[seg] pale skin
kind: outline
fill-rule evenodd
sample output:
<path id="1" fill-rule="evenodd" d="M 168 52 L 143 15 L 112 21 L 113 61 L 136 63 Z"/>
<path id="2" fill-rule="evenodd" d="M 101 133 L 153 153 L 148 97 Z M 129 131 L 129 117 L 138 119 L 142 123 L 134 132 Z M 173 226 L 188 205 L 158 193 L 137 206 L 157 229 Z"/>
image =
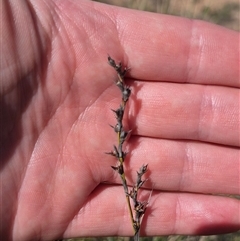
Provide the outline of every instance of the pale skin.
<path id="1" fill-rule="evenodd" d="M 117 142 L 115 132 L 108 126 L 115 123 L 114 115 L 110 109 L 119 107 L 121 95 L 114 83 L 117 75 L 107 62 L 107 54 L 131 68 L 125 80 L 132 90 L 125 118 L 125 126 L 133 131 L 125 149 L 129 152 L 125 165 L 129 184 L 133 184 L 138 169 L 148 162 L 149 172 L 145 175 L 149 178 L 140 197 L 145 201 L 153 188 L 152 196 L 142 224 L 141 235 L 198 234 L 212 234 L 237 231 L 240 227 L 240 201 L 228 195 L 240 195 L 239 165 L 239 33 L 204 22 L 119 8 L 87 1 L 2 1 L 1 8 L 1 125 L 1 235 L 5 240 L 51 240 L 62 237 L 132 235 L 132 228 L 120 178 L 109 166 L 117 164 L 113 157 L 105 155 Z"/>

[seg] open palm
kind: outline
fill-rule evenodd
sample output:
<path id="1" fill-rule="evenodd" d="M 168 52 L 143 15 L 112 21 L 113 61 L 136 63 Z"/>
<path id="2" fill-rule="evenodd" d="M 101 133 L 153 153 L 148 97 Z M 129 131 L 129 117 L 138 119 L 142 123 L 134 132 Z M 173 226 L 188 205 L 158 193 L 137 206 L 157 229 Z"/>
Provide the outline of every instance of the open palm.
<path id="1" fill-rule="evenodd" d="M 125 148 L 130 152 L 125 164 L 129 184 L 133 184 L 136 172 L 142 164 L 149 164 L 148 181 L 141 196 L 145 200 L 153 187 L 153 193 L 143 224 L 142 235 L 151 235 L 217 233 L 238 230 L 240 226 L 239 201 L 227 196 L 231 194 L 239 194 L 239 64 L 238 34 L 234 32 L 211 24 L 174 17 L 122 9 L 88 1 L 11 1 L 3 3 L 1 71 L 1 180 L 2 184 L 1 235 L 6 239 L 13 240 L 54 239 L 60 237 L 112 235 L 132 235 L 132 229 L 119 176 L 110 167 L 116 161 L 103 153 L 111 150 L 117 139 L 109 125 L 115 123 L 114 116 L 110 109 L 118 107 L 121 96 L 114 83 L 116 74 L 107 62 L 107 54 L 131 68 L 126 80 L 132 90 L 124 124 L 133 132 Z"/>

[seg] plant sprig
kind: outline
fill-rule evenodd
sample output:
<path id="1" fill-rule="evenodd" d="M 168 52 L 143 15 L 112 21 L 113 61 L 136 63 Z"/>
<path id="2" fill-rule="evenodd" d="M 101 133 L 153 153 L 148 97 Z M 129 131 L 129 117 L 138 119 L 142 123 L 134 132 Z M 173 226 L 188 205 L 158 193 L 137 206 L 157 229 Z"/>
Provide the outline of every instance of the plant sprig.
<path id="1" fill-rule="evenodd" d="M 148 202 L 142 202 L 138 200 L 138 190 L 142 187 L 146 180 L 142 180 L 142 176 L 147 172 L 148 165 L 143 165 L 137 173 L 137 179 L 135 184 L 132 188 L 130 192 L 128 186 L 126 177 L 124 169 L 124 162 L 127 152 L 123 152 L 123 143 L 125 142 L 131 131 L 127 131 L 125 130 L 122 122 L 125 111 L 125 108 L 131 94 L 131 89 L 124 83 L 124 78 L 129 68 L 122 66 L 121 62 L 117 63 L 108 55 L 108 61 L 109 65 L 113 67 L 117 73 L 117 81 L 115 82 L 116 86 L 120 89 L 122 96 L 122 100 L 120 105 L 118 109 L 112 111 L 114 112 L 117 122 L 115 126 L 111 126 L 117 134 L 118 144 L 113 146 L 113 150 L 105 154 L 109 154 L 115 157 L 118 161 L 117 166 L 111 166 L 113 170 L 117 172 L 120 175 L 126 198 L 128 209 L 129 209 L 130 217 L 134 233 L 134 240 L 139 240 L 139 236 L 141 224 L 142 219 L 147 207 Z M 130 198 L 133 201 L 131 206 Z"/>

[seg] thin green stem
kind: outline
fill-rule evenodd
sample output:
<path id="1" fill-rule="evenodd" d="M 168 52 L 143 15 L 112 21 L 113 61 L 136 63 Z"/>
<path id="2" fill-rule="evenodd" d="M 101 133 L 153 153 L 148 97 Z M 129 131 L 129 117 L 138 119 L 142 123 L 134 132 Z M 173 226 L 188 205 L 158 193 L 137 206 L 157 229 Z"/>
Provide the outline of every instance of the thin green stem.
<path id="1" fill-rule="evenodd" d="M 124 161 L 123 157 L 119 157 L 118 159 L 122 169 L 123 174 L 122 172 L 121 176 L 120 174 L 122 182 L 126 198 L 128 208 L 129 212 L 132 225 L 134 233 L 136 232 L 134 223 L 135 221 L 134 222 L 133 212 L 130 201 L 129 195 L 127 182 L 124 170 L 124 164 L 123 166 Z M 122 149 L 122 146 L 120 140 L 120 132 L 116 133 L 118 134 L 118 141 L 119 149 Z M 125 108 L 125 105 L 124 106 Z"/>
<path id="2" fill-rule="evenodd" d="M 126 181 L 125 174 L 122 174 L 121 177 L 124 190 L 126 197 L 127 204 L 130 215 L 131 222 L 133 227 L 133 231 L 136 232 L 135 228 L 134 227 L 134 222 L 133 213 L 131 205 L 129 196 L 128 191 L 127 183 Z"/>

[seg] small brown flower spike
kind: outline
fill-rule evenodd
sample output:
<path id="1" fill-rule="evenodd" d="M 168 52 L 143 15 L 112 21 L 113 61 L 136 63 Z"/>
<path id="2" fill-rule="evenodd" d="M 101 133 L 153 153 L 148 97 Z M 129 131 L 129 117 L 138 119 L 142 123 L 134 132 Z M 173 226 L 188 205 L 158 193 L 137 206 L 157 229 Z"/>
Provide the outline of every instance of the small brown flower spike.
<path id="1" fill-rule="evenodd" d="M 129 192 L 123 164 L 127 153 L 123 151 L 123 144 L 127 139 L 131 131 L 126 131 L 123 126 L 122 122 L 125 111 L 125 107 L 130 97 L 131 93 L 131 89 L 125 85 L 124 78 L 129 68 L 125 67 L 123 69 L 121 61 L 117 64 L 109 55 L 108 60 L 109 65 L 113 67 L 117 73 L 118 78 L 116 82 L 116 86 L 120 89 L 122 96 L 122 101 L 118 109 L 112 111 L 114 112 L 117 122 L 114 126 L 110 125 L 117 134 L 118 140 L 118 146 L 113 145 L 113 151 L 105 153 L 111 155 L 115 157 L 118 161 L 117 166 L 111 166 L 114 171 L 115 171 L 120 175 L 126 198 L 131 220 L 134 233 L 134 240 L 137 241 L 139 240 L 139 236 L 141 224 L 142 219 L 147 207 L 148 202 L 142 202 L 138 200 L 138 190 L 142 187 L 146 180 L 142 180 L 142 176 L 147 172 L 148 165 L 143 165 L 137 173 L 137 179 L 135 184 L 132 188 L 130 192 Z M 132 201 L 132 205 L 131 207 L 130 198 Z M 135 214 L 133 216 L 133 209 Z"/>

